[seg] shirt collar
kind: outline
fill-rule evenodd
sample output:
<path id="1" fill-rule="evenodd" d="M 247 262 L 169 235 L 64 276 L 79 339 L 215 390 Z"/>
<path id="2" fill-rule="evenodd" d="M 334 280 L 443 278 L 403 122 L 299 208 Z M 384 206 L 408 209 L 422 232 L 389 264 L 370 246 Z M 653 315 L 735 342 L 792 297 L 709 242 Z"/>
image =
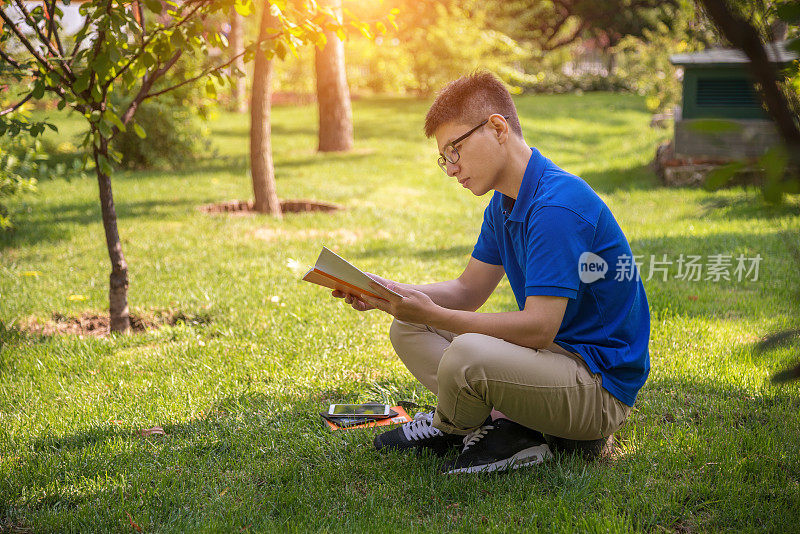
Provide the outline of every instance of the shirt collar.
<path id="1" fill-rule="evenodd" d="M 518 194 L 508 219 L 517 222 L 523 222 L 528 209 L 533 203 L 538 187 L 546 165 L 546 158 L 535 148 L 531 147 L 531 156 L 528 162 Z M 503 195 L 503 205 L 506 205 L 514 199 Z"/>

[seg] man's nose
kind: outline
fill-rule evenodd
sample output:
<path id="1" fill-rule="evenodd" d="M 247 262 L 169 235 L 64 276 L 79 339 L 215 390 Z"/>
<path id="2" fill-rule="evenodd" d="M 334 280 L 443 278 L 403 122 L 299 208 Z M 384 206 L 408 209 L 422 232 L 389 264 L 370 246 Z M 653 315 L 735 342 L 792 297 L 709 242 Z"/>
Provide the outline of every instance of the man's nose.
<path id="1" fill-rule="evenodd" d="M 448 160 L 446 164 L 447 171 L 446 171 L 448 176 L 454 177 L 460 168 L 457 163 L 450 163 Z"/>

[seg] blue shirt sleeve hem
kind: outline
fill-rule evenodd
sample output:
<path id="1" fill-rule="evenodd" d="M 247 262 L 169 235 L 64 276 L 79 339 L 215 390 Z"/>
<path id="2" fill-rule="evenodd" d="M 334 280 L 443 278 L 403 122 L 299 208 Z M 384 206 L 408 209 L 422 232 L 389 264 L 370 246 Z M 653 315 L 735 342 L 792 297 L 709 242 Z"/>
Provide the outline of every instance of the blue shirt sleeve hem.
<path id="1" fill-rule="evenodd" d="M 491 257 L 478 250 L 473 250 L 472 257 L 482 262 L 493 265 L 502 265 L 502 261 L 500 259 Z"/>
<path id="2" fill-rule="evenodd" d="M 563 297 L 575 299 L 578 293 L 577 290 L 555 286 L 526 286 L 525 291 L 525 296 L 550 296 Z"/>

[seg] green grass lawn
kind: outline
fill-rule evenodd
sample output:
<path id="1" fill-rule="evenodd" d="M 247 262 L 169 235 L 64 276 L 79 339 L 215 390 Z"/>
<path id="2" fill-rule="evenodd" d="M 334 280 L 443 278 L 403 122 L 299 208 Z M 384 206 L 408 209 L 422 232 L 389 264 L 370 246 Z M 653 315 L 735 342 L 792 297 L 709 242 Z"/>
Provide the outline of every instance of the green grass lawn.
<path id="1" fill-rule="evenodd" d="M 106 310 L 109 270 L 95 181 L 53 179 L 15 205 L 18 230 L 0 242 L 0 470 L 0 528 L 49 532 L 134 531 L 133 521 L 146 532 L 314 530 L 619 531 L 795 530 L 800 522 L 800 408 L 798 385 L 772 387 L 769 377 L 795 360 L 791 346 L 763 355 L 752 350 L 752 343 L 774 329 L 797 325 L 799 260 L 794 254 L 800 222 L 797 196 L 779 208 L 765 205 L 755 190 L 733 189 L 715 193 L 662 187 L 648 166 L 658 143 L 670 134 L 650 129 L 642 98 L 624 95 L 590 94 L 579 96 L 526 96 L 517 99 L 526 138 L 560 166 L 585 178 L 609 205 L 647 270 L 651 255 L 673 261 L 668 282 L 655 277 L 645 282 L 652 315 L 651 372 L 628 422 L 618 433 L 614 457 L 593 464 L 569 457 L 506 475 L 449 477 L 438 474 L 438 459 L 374 452 L 371 431 L 328 432 L 317 413 L 335 401 L 435 401 L 398 361 L 386 336 L 390 318 L 376 311 L 360 315 L 299 278 L 325 244 L 367 270 L 401 281 L 426 282 L 458 276 L 470 255 L 487 198 L 475 198 L 437 168 L 435 144 L 420 133 L 427 102 L 403 99 L 363 99 L 354 103 L 356 147 L 349 155 L 316 155 L 316 112 L 312 106 L 274 109 L 274 154 L 280 197 L 330 200 L 346 207 L 337 213 L 292 215 L 284 218 L 203 215 L 196 206 L 216 201 L 249 198 L 247 117 L 223 114 L 211 123 L 217 154 L 179 172 L 118 172 L 113 179 L 120 232 L 130 271 L 130 305 L 135 312 L 175 309 L 197 319 L 146 333 L 112 338 L 44 337 L 22 333 L 14 326 L 28 318 Z M 762 255 L 758 280 L 686 281 L 675 278 L 679 255 Z M 513 296 L 505 281 L 483 310 L 513 310 Z M 81 123 L 62 117 L 60 142 L 70 141 Z M 161 425 L 166 436 L 138 437 L 137 430 Z"/>

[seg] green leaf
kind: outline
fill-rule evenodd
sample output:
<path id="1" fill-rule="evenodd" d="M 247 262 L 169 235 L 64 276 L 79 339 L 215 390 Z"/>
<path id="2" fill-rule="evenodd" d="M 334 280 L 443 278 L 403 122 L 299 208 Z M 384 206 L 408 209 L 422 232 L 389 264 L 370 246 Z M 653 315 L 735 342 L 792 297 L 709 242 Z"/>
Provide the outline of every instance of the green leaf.
<path id="1" fill-rule="evenodd" d="M 44 91 L 45 90 L 43 81 L 39 81 L 35 86 L 31 94 L 32 94 L 32 98 L 38 100 L 44 97 Z"/>
<path id="2" fill-rule="evenodd" d="M 157 58 L 150 52 L 148 51 L 143 54 L 142 59 L 143 64 L 148 68 L 152 68 L 157 62 Z"/>
<path id="3" fill-rule="evenodd" d="M 282 61 L 285 57 L 287 51 L 286 46 L 283 41 L 279 41 L 276 44 L 275 49 L 275 53 Z"/>
<path id="4" fill-rule="evenodd" d="M 126 132 L 126 128 L 124 124 L 117 115 L 110 110 L 106 109 L 103 114 L 104 118 L 118 128 L 122 133 Z"/>
<path id="5" fill-rule="evenodd" d="M 106 120 L 102 120 L 98 122 L 98 128 L 101 134 L 105 138 L 109 138 L 112 133 L 112 129 L 110 124 Z"/>
<path id="6" fill-rule="evenodd" d="M 73 85 L 73 90 L 77 93 L 81 93 L 85 91 L 89 87 L 90 73 L 87 69 L 79 74 L 76 80 Z"/>
<path id="7" fill-rule="evenodd" d="M 216 87 L 212 79 L 208 79 L 205 86 L 206 93 L 210 99 L 216 99 L 217 95 Z"/>
<path id="8" fill-rule="evenodd" d="M 704 189 L 711 191 L 719 189 L 732 179 L 735 175 L 745 167 L 744 161 L 735 161 L 717 168 L 711 171 L 707 176 L 703 185 Z"/>
<path id="9" fill-rule="evenodd" d="M 142 127 L 138 124 L 134 122 L 133 127 L 134 133 L 141 139 L 145 139 L 146 137 L 146 133 Z"/>
<path id="10" fill-rule="evenodd" d="M 382 22 L 378 21 L 375 26 L 377 31 L 384 35 L 387 33 L 387 29 L 385 25 Z"/>
<path id="11" fill-rule="evenodd" d="M 106 175 L 109 176 L 112 174 L 113 170 L 111 166 L 106 157 L 102 155 L 98 155 L 98 160 L 100 167 L 101 172 Z"/>
<path id="12" fill-rule="evenodd" d="M 62 100 L 59 101 L 57 105 L 57 108 L 59 111 L 64 109 L 66 106 L 66 101 L 62 99 Z"/>
<path id="13" fill-rule="evenodd" d="M 160 15 L 163 9 L 162 3 L 158 0 L 144 0 L 146 7 L 152 12 Z"/>
<path id="14" fill-rule="evenodd" d="M 50 123 L 45 123 L 45 125 L 55 132 L 58 133 L 58 129 L 54 124 Z"/>

